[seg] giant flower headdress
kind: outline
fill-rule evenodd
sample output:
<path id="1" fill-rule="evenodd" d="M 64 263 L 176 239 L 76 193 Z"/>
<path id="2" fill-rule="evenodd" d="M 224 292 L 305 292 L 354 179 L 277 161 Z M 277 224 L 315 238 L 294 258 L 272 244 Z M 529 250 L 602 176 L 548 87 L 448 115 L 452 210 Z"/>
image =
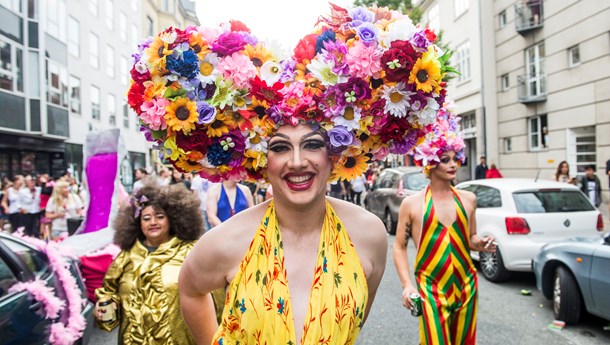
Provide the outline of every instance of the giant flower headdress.
<path id="1" fill-rule="evenodd" d="M 465 145 L 463 135 L 459 123 L 461 119 L 452 111 L 446 107 L 439 109 L 437 120 L 432 126 L 431 131 L 424 136 L 423 141 L 417 145 L 411 153 L 417 166 L 423 167 L 425 175 L 429 175 L 430 170 L 436 167 L 440 162 L 440 158 L 445 152 L 454 151 L 458 160 L 463 164 L 466 158 L 465 153 Z"/>
<path id="2" fill-rule="evenodd" d="M 321 19 L 312 33 L 300 40 L 290 59 L 280 59 L 243 24 L 235 21 L 216 28 L 189 27 L 184 30 L 171 28 L 142 42 L 133 56 L 132 81 L 128 96 L 129 105 L 138 115 L 141 127 L 148 139 L 155 142 L 165 158 L 181 171 L 196 172 L 209 179 L 255 180 L 265 177 L 267 162 L 267 141 L 280 125 L 306 123 L 326 131 L 328 146 L 334 166 L 331 178 L 351 179 L 363 173 L 369 161 L 384 159 L 390 153 L 404 154 L 412 151 L 415 145 L 431 131 L 446 93 L 442 79 L 446 71 L 445 58 L 434 42 L 436 35 L 426 28 L 415 27 L 409 18 L 399 12 L 376 8 L 357 8 L 349 10 L 333 5 L 330 16 Z"/>

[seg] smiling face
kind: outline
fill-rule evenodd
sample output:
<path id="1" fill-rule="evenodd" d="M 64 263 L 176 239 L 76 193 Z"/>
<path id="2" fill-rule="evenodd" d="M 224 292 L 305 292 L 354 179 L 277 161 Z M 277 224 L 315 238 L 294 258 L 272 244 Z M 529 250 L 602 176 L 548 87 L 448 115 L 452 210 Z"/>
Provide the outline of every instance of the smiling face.
<path id="1" fill-rule="evenodd" d="M 141 229 L 146 239 L 146 244 L 152 246 L 158 246 L 163 243 L 168 241 L 170 238 L 170 223 L 167 214 L 161 209 L 156 209 L 152 206 L 146 206 L 141 213 L 140 223 Z"/>
<path id="2" fill-rule="evenodd" d="M 269 140 L 268 165 L 268 175 L 269 181 L 273 187 L 274 197 L 277 201 L 301 204 L 307 204 L 319 198 L 324 198 L 325 194 L 327 181 L 330 175 L 332 164 L 329 157 L 324 138 L 320 132 L 314 132 L 308 125 L 286 126 L 280 128 L 274 136 Z"/>
<path id="3" fill-rule="evenodd" d="M 455 179 L 457 171 L 460 165 L 460 162 L 456 155 L 455 151 L 449 151 L 444 153 L 440 157 L 440 163 L 436 167 L 431 170 L 431 177 L 433 177 L 448 181 L 451 181 Z"/>

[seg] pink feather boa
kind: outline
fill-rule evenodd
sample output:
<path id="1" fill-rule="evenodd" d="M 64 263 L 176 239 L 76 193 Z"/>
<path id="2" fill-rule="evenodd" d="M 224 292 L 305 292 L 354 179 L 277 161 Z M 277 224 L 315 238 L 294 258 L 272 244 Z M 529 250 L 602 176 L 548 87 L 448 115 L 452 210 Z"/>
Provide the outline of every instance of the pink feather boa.
<path id="1" fill-rule="evenodd" d="M 49 260 L 50 264 L 62 285 L 65 293 L 68 304 L 68 318 L 66 324 L 62 323 L 60 320 L 52 324 L 49 338 L 50 344 L 65 345 L 73 344 L 81 338 L 87 323 L 81 313 L 84 305 L 88 302 L 81 297 L 81 291 L 75 278 L 71 273 L 69 269 L 70 263 L 65 259 L 66 254 L 61 252 L 61 250 L 56 243 L 52 242 L 47 243 L 41 240 L 23 235 L 16 231 L 15 235 L 25 240 L 33 245 L 46 254 Z M 58 306 L 52 287 L 43 286 L 44 282 L 37 280 L 34 281 L 18 284 L 22 288 L 32 294 L 35 300 L 41 302 L 45 307 L 46 318 L 55 318 L 60 311 L 64 309 L 64 303 L 60 300 Z"/>

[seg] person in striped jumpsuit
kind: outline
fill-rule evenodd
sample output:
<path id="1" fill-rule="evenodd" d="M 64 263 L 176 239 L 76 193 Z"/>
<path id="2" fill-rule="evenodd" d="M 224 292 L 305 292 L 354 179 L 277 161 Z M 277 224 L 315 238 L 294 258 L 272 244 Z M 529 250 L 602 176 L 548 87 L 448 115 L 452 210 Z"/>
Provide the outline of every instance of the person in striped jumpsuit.
<path id="1" fill-rule="evenodd" d="M 495 252 L 494 238 L 490 237 L 480 238 L 476 233 L 475 219 L 476 197 L 472 192 L 457 190 L 451 186 L 461 161 L 455 151 L 440 151 L 437 162 L 424 168 L 430 179 L 430 185 L 422 191 L 404 200 L 401 205 L 393 254 L 395 263 L 403 288 L 402 298 L 405 307 L 412 308 L 411 293 L 418 292 L 422 298 L 422 316 L 420 320 L 420 343 L 433 345 L 464 344 L 476 344 L 477 284 L 477 273 L 470 256 L 470 250 Z M 410 276 L 407 258 L 407 243 L 412 236 L 417 248 L 415 264 L 415 286 Z"/>

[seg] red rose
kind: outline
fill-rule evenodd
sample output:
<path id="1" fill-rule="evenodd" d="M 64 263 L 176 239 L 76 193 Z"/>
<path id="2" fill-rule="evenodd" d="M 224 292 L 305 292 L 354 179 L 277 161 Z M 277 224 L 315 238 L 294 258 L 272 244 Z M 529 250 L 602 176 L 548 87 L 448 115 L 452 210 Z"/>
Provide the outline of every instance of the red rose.
<path id="1" fill-rule="evenodd" d="M 134 66 L 130 71 L 131 78 L 137 83 L 142 83 L 148 80 L 150 80 L 150 73 L 148 70 L 144 73 L 142 74 L 137 71 Z"/>
<path id="2" fill-rule="evenodd" d="M 426 38 L 430 41 L 433 42 L 436 40 L 437 36 L 433 31 L 428 28 L 426 28 L 425 33 Z"/>
<path id="3" fill-rule="evenodd" d="M 136 113 L 140 114 L 141 110 L 140 108 L 144 101 L 143 96 L 144 96 L 145 88 L 141 83 L 136 83 L 132 84 L 128 92 L 128 102 L 130 106 Z"/>
<path id="4" fill-rule="evenodd" d="M 404 138 L 406 132 L 411 128 L 406 118 L 399 118 L 392 116 L 388 116 L 388 121 L 384 127 L 382 132 L 380 134 L 382 142 L 388 142 L 392 140 L 400 140 Z"/>
<path id="5" fill-rule="evenodd" d="M 241 31 L 249 33 L 251 32 L 249 28 L 243 23 L 241 21 L 235 20 L 230 20 L 231 27 L 231 31 L 235 32 L 237 31 Z"/>
<path id="6" fill-rule="evenodd" d="M 206 134 L 206 130 L 199 126 L 194 130 L 193 130 L 186 135 L 181 131 L 176 131 L 176 145 L 181 148 L 185 151 L 198 151 L 206 155 L 207 149 L 211 144 L 211 140 Z"/>
<path id="7" fill-rule="evenodd" d="M 315 56 L 316 52 L 316 48 L 317 36 L 314 34 L 309 34 L 299 41 L 297 45 L 294 50 L 294 56 L 299 63 L 306 59 L 311 60 Z"/>
<path id="8" fill-rule="evenodd" d="M 389 81 L 398 82 L 407 82 L 411 71 L 418 58 L 418 54 L 417 53 L 409 42 L 397 40 L 392 42 L 390 48 L 381 56 L 382 67 L 386 73 L 386 77 Z M 398 66 L 394 63 L 397 63 L 401 66 Z"/>

